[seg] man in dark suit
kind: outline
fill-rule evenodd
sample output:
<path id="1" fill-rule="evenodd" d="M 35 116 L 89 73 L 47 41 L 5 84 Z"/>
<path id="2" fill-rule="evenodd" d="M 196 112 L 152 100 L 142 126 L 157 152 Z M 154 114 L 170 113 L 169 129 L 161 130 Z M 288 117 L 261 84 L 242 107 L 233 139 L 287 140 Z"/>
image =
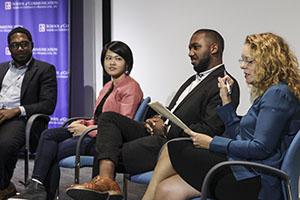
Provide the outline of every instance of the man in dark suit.
<path id="1" fill-rule="evenodd" d="M 32 115 L 38 113 L 48 114 L 49 115 L 53 113 L 56 105 L 57 97 L 57 88 L 56 71 L 54 66 L 44 62 L 36 60 L 32 57 L 32 52 L 33 46 L 32 37 L 29 31 L 24 28 L 17 27 L 8 34 L 8 44 L 13 60 L 9 62 L 0 63 L 0 200 L 13 196 L 16 192 L 14 185 L 10 182 L 17 160 L 17 155 L 21 148 L 25 143 L 25 127 L 27 119 Z"/>
<path id="2" fill-rule="evenodd" d="M 120 188 L 114 180 L 116 171 L 135 174 L 153 170 L 161 147 L 169 139 L 180 137 L 188 137 L 183 130 L 171 122 L 167 122 L 157 115 L 152 118 L 146 120 L 146 123 L 140 123 L 122 116 L 115 113 L 109 112 L 101 115 L 98 121 L 98 134 L 96 140 L 100 174 L 91 181 L 83 184 L 77 184 L 70 186 L 67 190 L 68 195 L 76 198 L 89 199 L 104 199 L 109 195 L 115 199 L 122 199 Z M 225 67 L 222 62 L 222 58 L 224 43 L 222 36 L 214 30 L 204 29 L 200 29 L 193 34 L 190 40 L 189 49 L 189 56 L 194 69 L 197 73 L 191 77 L 181 86 L 172 100 L 168 108 L 186 124 L 192 130 L 212 136 L 221 135 L 224 131 L 224 125 L 222 121 L 215 113 L 215 109 L 221 102 L 219 95 L 219 91 L 217 78 L 224 76 Z M 236 80 L 232 90 L 231 98 L 236 108 L 239 102 L 239 90 Z"/>

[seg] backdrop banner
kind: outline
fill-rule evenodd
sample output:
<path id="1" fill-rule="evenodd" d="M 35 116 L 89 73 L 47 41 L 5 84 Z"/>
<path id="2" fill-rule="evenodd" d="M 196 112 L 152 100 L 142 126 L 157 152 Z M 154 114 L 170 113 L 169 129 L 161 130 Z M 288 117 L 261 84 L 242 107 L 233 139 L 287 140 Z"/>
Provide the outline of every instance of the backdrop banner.
<path id="1" fill-rule="evenodd" d="M 54 114 L 51 116 L 51 120 L 49 124 L 49 128 L 59 127 L 68 117 L 68 97 L 69 63 L 69 0 L 0 0 L 0 15 L 1 19 L 0 24 L 0 62 L 8 61 L 12 59 L 8 48 L 7 39 L 8 33 L 15 27 L 20 26 L 27 29 L 31 32 L 34 44 L 33 57 L 40 60 L 53 64 L 56 68 L 58 87 L 58 100 Z"/>

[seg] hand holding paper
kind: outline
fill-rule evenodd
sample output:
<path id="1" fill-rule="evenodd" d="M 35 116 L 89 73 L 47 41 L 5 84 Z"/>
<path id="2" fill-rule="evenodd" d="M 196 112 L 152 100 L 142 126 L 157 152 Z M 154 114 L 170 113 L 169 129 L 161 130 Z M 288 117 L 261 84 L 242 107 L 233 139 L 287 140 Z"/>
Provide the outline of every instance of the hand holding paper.
<path id="1" fill-rule="evenodd" d="M 213 138 L 209 136 L 204 134 L 195 132 L 191 130 L 186 129 L 183 131 L 189 135 L 193 142 L 193 145 L 197 148 L 209 149 L 209 146 L 212 139 Z"/>
<path id="2" fill-rule="evenodd" d="M 181 128 L 189 135 L 192 140 L 195 147 L 200 148 L 209 149 L 209 146 L 212 139 L 210 136 L 192 131 L 189 127 L 184 124 L 177 116 L 172 113 L 166 108 L 161 104 L 159 102 L 155 101 L 156 102 L 151 102 L 147 104 L 154 110 L 161 115 L 165 117 Z"/>
<path id="3" fill-rule="evenodd" d="M 184 124 L 177 116 L 172 113 L 165 107 L 161 104 L 159 102 L 155 101 L 156 102 L 151 102 L 147 104 L 154 110 L 161 115 L 165 117 L 178 126 L 184 130 L 186 129 L 190 130 L 189 127 Z"/>

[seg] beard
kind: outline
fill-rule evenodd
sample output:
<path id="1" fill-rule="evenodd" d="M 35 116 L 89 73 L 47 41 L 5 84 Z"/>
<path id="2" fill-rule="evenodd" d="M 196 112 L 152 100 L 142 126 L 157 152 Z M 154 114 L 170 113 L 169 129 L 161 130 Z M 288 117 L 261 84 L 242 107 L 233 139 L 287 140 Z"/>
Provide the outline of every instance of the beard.
<path id="1" fill-rule="evenodd" d="M 13 55 L 11 55 L 11 56 L 15 62 L 21 66 L 22 66 L 28 62 L 32 56 L 32 52 L 31 54 L 27 56 L 27 57 L 23 59 L 19 59 Z"/>
<path id="2" fill-rule="evenodd" d="M 198 73 L 200 73 L 206 71 L 209 65 L 210 65 L 211 59 L 210 55 L 208 54 L 206 54 L 205 57 L 204 57 L 200 59 L 198 64 L 193 66 L 194 70 Z"/>

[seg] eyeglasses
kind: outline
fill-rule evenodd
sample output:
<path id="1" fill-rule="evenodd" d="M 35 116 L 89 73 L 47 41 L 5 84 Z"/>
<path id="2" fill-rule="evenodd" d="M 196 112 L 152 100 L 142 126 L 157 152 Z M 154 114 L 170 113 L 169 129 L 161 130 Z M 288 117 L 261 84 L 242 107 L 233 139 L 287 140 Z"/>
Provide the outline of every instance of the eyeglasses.
<path id="1" fill-rule="evenodd" d="M 237 61 L 241 64 L 250 65 L 254 63 L 254 60 L 246 60 L 241 58 Z"/>
<path id="2" fill-rule="evenodd" d="M 12 50 L 16 50 L 19 49 L 20 45 L 22 49 L 27 49 L 29 46 L 30 42 L 28 41 L 23 41 L 21 42 L 16 42 L 9 44 L 9 48 L 14 49 Z"/>

